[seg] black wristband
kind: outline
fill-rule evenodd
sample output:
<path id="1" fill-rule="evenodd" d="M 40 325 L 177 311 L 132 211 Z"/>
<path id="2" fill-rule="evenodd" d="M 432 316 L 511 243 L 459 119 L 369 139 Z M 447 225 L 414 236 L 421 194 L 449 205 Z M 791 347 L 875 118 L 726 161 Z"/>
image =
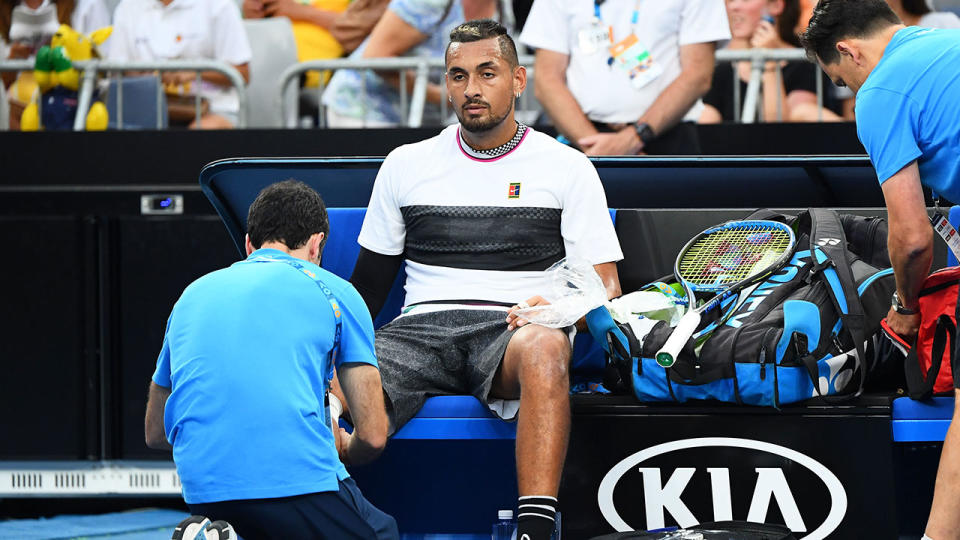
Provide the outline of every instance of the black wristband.
<path id="1" fill-rule="evenodd" d="M 646 145 L 655 140 L 657 136 L 650 126 L 650 125 L 645 122 L 641 122 L 634 125 L 635 130 L 640 140 Z"/>

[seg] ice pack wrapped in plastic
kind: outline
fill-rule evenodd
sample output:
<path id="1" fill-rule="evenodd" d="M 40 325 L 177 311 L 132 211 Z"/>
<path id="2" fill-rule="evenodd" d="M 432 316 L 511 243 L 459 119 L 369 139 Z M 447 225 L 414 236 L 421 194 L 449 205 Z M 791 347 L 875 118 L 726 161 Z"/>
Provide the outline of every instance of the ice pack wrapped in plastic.
<path id="1" fill-rule="evenodd" d="M 562 328 L 572 325 L 591 310 L 607 303 L 607 292 L 599 275 L 588 261 L 576 258 L 564 258 L 547 269 L 551 283 L 551 289 L 541 296 L 550 303 L 521 309 L 516 313 L 519 317 L 529 322 L 552 328 Z"/>

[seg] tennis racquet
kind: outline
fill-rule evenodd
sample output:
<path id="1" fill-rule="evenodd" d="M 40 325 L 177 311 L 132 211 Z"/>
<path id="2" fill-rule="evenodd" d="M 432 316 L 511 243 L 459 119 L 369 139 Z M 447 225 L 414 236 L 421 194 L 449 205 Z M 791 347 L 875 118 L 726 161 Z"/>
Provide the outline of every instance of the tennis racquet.
<path id="1" fill-rule="evenodd" d="M 790 259 L 796 241 L 793 230 L 786 224 L 773 221 L 748 220 L 744 221 L 731 221 L 703 231 L 684 246 L 676 259 L 674 274 L 688 292 L 691 302 L 688 309 L 655 357 L 658 364 L 665 368 L 672 367 L 680 351 L 699 325 L 702 315 L 714 309 L 730 296 L 774 273 Z M 695 308 L 693 294 L 698 292 L 715 293 L 713 297 L 702 306 Z"/>

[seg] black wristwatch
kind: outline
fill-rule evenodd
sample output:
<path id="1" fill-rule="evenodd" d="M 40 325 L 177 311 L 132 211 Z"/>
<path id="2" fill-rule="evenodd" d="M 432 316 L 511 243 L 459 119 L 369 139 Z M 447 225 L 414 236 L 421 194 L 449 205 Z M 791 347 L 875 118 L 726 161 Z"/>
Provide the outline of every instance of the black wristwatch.
<path id="1" fill-rule="evenodd" d="M 896 291 L 893 292 L 892 299 L 892 306 L 894 310 L 899 314 L 904 315 L 915 315 L 919 313 L 919 307 L 915 309 L 908 309 L 902 304 Z"/>
<path id="2" fill-rule="evenodd" d="M 648 123 L 642 122 L 634 125 L 635 130 L 639 138 L 645 146 L 655 140 L 657 136 Z"/>

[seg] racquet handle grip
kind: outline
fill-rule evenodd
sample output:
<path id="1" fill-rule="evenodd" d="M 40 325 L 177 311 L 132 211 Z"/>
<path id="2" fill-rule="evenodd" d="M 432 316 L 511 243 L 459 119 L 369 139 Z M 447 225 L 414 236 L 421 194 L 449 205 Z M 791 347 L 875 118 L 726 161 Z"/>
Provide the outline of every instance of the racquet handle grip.
<path id="1" fill-rule="evenodd" d="M 671 367 L 675 362 L 678 355 L 687 341 L 693 334 L 700 322 L 702 316 L 695 310 L 691 310 L 682 317 L 661 349 L 656 353 L 655 358 L 658 364 L 665 368 Z"/>

